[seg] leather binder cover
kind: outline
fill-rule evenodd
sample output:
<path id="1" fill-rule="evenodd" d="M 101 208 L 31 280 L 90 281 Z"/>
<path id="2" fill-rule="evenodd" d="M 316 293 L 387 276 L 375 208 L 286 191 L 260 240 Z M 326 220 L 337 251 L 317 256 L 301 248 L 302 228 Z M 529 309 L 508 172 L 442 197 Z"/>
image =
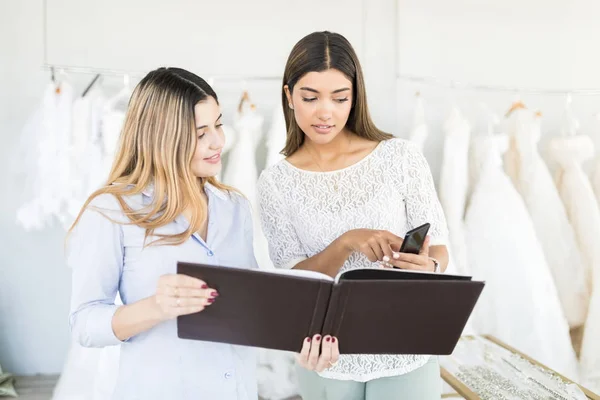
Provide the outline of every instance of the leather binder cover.
<path id="1" fill-rule="evenodd" d="M 420 354 L 447 355 L 452 353 L 484 286 L 484 282 L 472 281 L 470 277 L 439 274 L 416 273 L 404 272 L 399 274 L 393 270 L 367 270 L 350 271 L 342 276 L 338 285 L 334 286 L 332 297 L 331 307 L 333 312 L 328 311 L 323 333 L 339 337 L 340 354 Z"/>
<path id="2" fill-rule="evenodd" d="M 210 287 L 218 290 L 220 295 L 214 303 L 199 313 L 177 317 L 178 334 L 180 338 L 210 341 L 299 352 L 304 338 L 318 333 L 336 335 L 339 339 L 341 354 L 423 354 L 444 355 L 451 354 L 484 286 L 483 282 L 472 281 L 470 277 L 388 270 L 356 270 L 343 273 L 338 282 L 286 275 L 257 270 L 241 269 L 179 262 L 177 272 L 203 279 Z"/>
<path id="3" fill-rule="evenodd" d="M 323 281 L 309 278 L 283 275 L 259 270 L 243 269 L 178 262 L 177 273 L 188 275 L 205 281 L 209 287 L 217 290 L 219 294 L 215 302 L 198 313 L 177 317 L 178 337 L 183 338 L 299 352 L 306 337 L 321 332 L 322 324 L 330 295 L 333 281 Z"/>

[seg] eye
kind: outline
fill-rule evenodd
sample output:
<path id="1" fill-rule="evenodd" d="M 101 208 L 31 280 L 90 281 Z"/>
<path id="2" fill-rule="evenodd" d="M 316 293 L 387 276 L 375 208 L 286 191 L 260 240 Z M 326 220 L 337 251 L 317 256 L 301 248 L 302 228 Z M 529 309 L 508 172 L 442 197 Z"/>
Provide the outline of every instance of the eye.
<path id="1" fill-rule="evenodd" d="M 316 100 L 316 97 L 310 98 L 304 98 L 303 96 L 302 100 L 305 102 L 312 102 Z"/>
<path id="2" fill-rule="evenodd" d="M 349 100 L 348 98 L 344 98 L 342 99 L 335 99 L 335 101 L 339 103 L 343 103 Z"/>
<path id="3" fill-rule="evenodd" d="M 205 133 L 201 133 L 203 134 L 198 135 L 198 139 L 202 139 L 205 135 Z"/>
<path id="4" fill-rule="evenodd" d="M 224 125 L 221 123 L 220 123 L 216 125 L 216 128 L 220 128 Z"/>

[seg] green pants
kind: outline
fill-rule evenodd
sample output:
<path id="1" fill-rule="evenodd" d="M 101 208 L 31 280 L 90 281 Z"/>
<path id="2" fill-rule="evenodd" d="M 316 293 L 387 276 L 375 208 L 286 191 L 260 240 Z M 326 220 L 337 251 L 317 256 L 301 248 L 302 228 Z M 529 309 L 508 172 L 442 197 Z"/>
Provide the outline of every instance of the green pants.
<path id="1" fill-rule="evenodd" d="M 303 400 L 427 400 L 439 400 L 441 396 L 442 381 L 440 375 L 440 370 L 437 356 L 432 356 L 425 365 L 404 375 L 380 378 L 365 382 L 339 380 L 323 378 L 313 371 L 309 371 L 298 366 L 298 377 L 300 393 Z"/>

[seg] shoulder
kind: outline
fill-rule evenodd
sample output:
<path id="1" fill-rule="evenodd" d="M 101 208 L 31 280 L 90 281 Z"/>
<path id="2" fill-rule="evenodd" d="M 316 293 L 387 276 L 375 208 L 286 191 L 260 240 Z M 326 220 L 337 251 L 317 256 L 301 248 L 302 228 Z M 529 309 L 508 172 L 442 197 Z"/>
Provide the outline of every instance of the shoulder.
<path id="1" fill-rule="evenodd" d="M 289 175 L 290 171 L 287 164 L 287 161 L 281 160 L 275 164 L 263 170 L 260 174 L 258 181 L 258 185 L 259 191 L 263 189 L 273 188 L 275 186 L 276 182 Z"/>
<path id="2" fill-rule="evenodd" d="M 107 218 L 116 222 L 126 222 L 127 219 L 120 201 L 114 194 L 104 193 L 93 198 L 83 212 L 94 212 L 95 214 L 99 214 Z M 141 194 L 134 196 L 126 196 L 122 198 L 122 201 L 134 210 L 141 208 Z"/>
<path id="3" fill-rule="evenodd" d="M 209 183 L 205 183 L 206 190 L 210 193 L 210 201 L 217 201 L 220 205 L 219 209 L 224 210 L 231 215 L 246 214 L 251 212 L 251 203 L 242 193 L 223 189 Z"/>
<path id="4" fill-rule="evenodd" d="M 385 153 L 392 153 L 396 155 L 407 156 L 420 154 L 422 152 L 417 145 L 413 142 L 409 140 L 403 138 L 395 137 L 396 138 L 389 139 L 382 142 L 383 149 Z"/>

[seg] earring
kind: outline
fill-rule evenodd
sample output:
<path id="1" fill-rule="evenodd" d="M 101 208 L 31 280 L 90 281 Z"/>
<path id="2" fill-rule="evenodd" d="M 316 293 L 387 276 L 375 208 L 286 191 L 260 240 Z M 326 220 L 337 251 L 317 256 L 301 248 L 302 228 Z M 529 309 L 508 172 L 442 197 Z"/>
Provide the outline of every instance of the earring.
<path id="1" fill-rule="evenodd" d="M 289 104 L 289 108 L 292 109 L 293 109 L 293 106 L 290 102 Z"/>

